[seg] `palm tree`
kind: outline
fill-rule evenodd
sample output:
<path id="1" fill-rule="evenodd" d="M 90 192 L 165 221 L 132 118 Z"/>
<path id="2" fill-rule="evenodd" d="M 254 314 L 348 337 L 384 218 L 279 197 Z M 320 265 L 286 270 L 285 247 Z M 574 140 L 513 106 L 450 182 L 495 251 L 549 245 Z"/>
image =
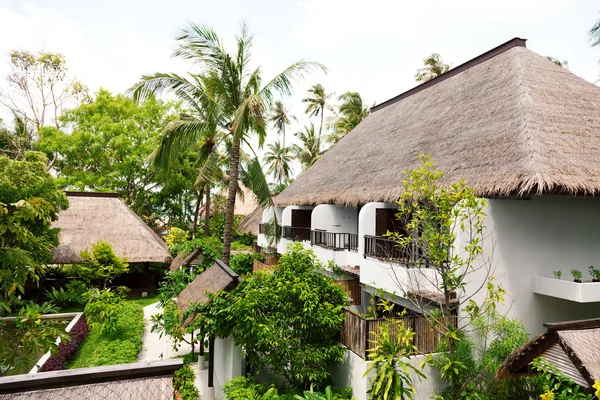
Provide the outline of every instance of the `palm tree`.
<path id="1" fill-rule="evenodd" d="M 309 97 L 303 99 L 302 102 L 307 103 L 307 107 L 305 113 L 312 117 L 316 117 L 320 116 L 320 124 L 318 137 L 320 142 L 322 132 L 324 117 L 324 113 L 326 109 L 331 110 L 331 108 L 328 103 L 328 101 L 332 94 L 326 94 L 324 87 L 320 84 L 315 84 L 308 90 L 309 94 Z"/>
<path id="2" fill-rule="evenodd" d="M 292 119 L 293 120 L 297 121 L 297 118 L 289 114 L 289 110 L 287 110 L 282 102 L 278 100 L 275 103 L 271 114 L 269 118 L 269 122 L 272 122 L 277 130 L 282 136 L 282 147 L 285 148 L 285 130 L 286 126 L 290 125 Z"/>
<path id="3" fill-rule="evenodd" d="M 294 135 L 301 141 L 301 145 L 295 144 L 293 150 L 296 156 L 302 165 L 304 171 L 314 164 L 322 155 L 320 139 L 315 132 L 314 123 L 309 126 L 305 126 L 303 131 L 298 132 Z"/>
<path id="4" fill-rule="evenodd" d="M 596 47 L 600 47 L 600 19 L 598 19 L 594 25 L 592 27 L 589 32 L 590 39 L 591 43 L 591 46 Z"/>
<path id="5" fill-rule="evenodd" d="M 191 75 L 189 80 L 176 74 L 158 73 L 144 77 L 131 90 L 136 98 L 144 97 L 154 92 L 167 91 L 175 94 L 186 102 L 197 102 L 203 98 L 207 104 L 212 104 L 211 109 L 218 109 L 224 120 L 223 127 L 231 141 L 229 156 L 229 179 L 223 243 L 223 262 L 229 264 L 236 197 L 240 175 L 240 148 L 243 143 L 247 144 L 252 135 L 257 135 L 259 146 L 263 145 L 266 135 L 267 120 L 266 115 L 276 93 L 282 96 L 290 96 L 294 80 L 303 77 L 305 73 L 318 69 L 325 70 L 322 65 L 301 60 L 291 65 L 272 79 L 263 83 L 261 67 L 250 69 L 251 50 L 253 37 L 243 23 L 240 34 L 236 36 L 236 48 L 234 53 L 228 53 L 222 41 L 211 27 L 190 24 L 177 39 L 178 44 L 173 56 L 190 61 L 203 70 L 201 75 Z M 260 193 L 269 195 L 266 182 L 256 183 L 262 189 Z M 271 197 L 258 201 L 268 206 Z M 248 173 L 248 177 L 258 178 L 256 173 Z M 253 167 L 258 163 L 251 163 Z"/>
<path id="6" fill-rule="evenodd" d="M 569 69 L 568 62 L 569 61 L 565 60 L 560 61 L 560 60 L 550 56 L 546 56 L 546 60 L 547 59 L 557 65 L 568 70 Z"/>
<path id="7" fill-rule="evenodd" d="M 280 142 L 276 142 L 273 144 L 269 144 L 267 153 L 265 154 L 264 161 L 268 166 L 267 173 L 272 174 L 277 183 L 281 184 L 285 180 L 289 179 L 291 175 L 291 160 L 290 148 L 283 147 Z"/>
<path id="8" fill-rule="evenodd" d="M 337 98 L 342 102 L 339 107 L 338 112 L 338 116 L 333 125 L 333 132 L 327 137 L 327 141 L 334 144 L 336 143 L 359 124 L 369 113 L 369 108 L 365 106 L 363 100 L 358 92 L 345 92 Z"/>
<path id="9" fill-rule="evenodd" d="M 442 58 L 438 53 L 433 53 L 423 60 L 424 66 L 423 68 L 418 69 L 415 75 L 416 82 L 426 82 L 435 78 L 449 71 L 450 69 L 450 65 L 444 63 Z"/>

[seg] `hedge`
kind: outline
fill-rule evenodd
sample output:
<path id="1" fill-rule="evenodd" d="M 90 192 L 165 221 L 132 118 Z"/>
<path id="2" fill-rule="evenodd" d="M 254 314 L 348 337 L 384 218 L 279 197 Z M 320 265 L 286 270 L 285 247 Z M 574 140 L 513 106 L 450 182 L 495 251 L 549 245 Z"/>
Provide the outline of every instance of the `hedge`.
<path id="1" fill-rule="evenodd" d="M 42 366 L 39 370 L 39 372 L 55 371 L 64 369 L 69 360 L 77 350 L 88 334 L 88 326 L 86 318 L 83 314 L 80 319 L 74 325 L 69 333 L 70 337 L 69 341 L 62 342 L 58 345 L 56 353 L 49 358 Z"/>

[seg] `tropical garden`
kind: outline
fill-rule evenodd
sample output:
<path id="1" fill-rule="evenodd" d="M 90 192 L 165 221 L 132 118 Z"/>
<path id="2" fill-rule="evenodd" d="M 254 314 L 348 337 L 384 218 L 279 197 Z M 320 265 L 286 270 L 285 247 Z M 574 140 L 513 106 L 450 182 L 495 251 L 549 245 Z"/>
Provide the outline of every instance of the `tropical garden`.
<path id="1" fill-rule="evenodd" d="M 14 50 L 10 55 L 10 73 L 5 78 L 11 90 L 0 97 L 0 103 L 9 109 L 15 119 L 0 123 L 0 376 L 28 372 L 46 350 L 52 354 L 43 371 L 137 362 L 142 345 L 145 323 L 143 307 L 158 302 L 163 312 L 152 316 L 152 332 L 171 337 L 175 346 L 192 345 L 192 354 L 185 357 L 186 366 L 176 374 L 175 385 L 185 399 L 197 398 L 199 392 L 193 386 L 193 366 L 206 339 L 233 336 L 251 366 L 249 375 L 226 382 L 222 389 L 227 399 L 351 399 L 351 390 L 332 386 L 330 367 L 342 360 L 345 350 L 336 338 L 344 322 L 343 306 L 348 305 L 348 295 L 329 277 L 313 252 L 295 243 L 278 260 L 279 269 L 271 273 L 251 271 L 254 260 L 265 261 L 266 254 L 254 252 L 255 236 L 239 232 L 235 206 L 244 187 L 248 189 L 262 208 L 271 207 L 275 196 L 369 116 L 369 105 L 355 90 L 336 94 L 313 80 L 328 70 L 321 63 L 298 60 L 274 76 L 264 76 L 262 67 L 251 62 L 253 35 L 243 23 L 231 49 L 209 26 L 190 24 L 180 31 L 173 56 L 194 66 L 186 75 L 161 71 L 140 77 L 126 93 L 89 92 L 84 84 L 70 75 L 65 57 L 57 53 Z M 376 333 L 368 371 L 371 399 L 416 399 L 414 380 L 428 379 L 421 371 L 425 364 L 437 370 L 446 386 L 438 399 L 592 398 L 594 394 L 582 392 L 573 382 L 539 361 L 533 367 L 541 374 L 498 382 L 494 376 L 505 357 L 529 339 L 523 325 L 498 313 L 495 308 L 508 294 L 489 277 L 481 289 L 485 299 L 480 305 L 469 299 L 453 304 L 466 312 L 467 319 L 459 325 L 448 324 L 452 293 L 462 290 L 470 263 L 481 254 L 483 203 L 461 182 L 445 189 L 437 184 L 442 176 L 431 159 L 423 155 L 421 168 L 403 172 L 404 196 L 398 200 L 399 213 L 418 234 L 392 237 L 399 245 L 423 246 L 434 264 L 445 265 L 457 232 L 448 229 L 456 218 L 471 218 L 469 254 L 451 259 L 456 268 L 445 270 L 440 290 L 446 297 L 445 305 L 428 316 L 443 336 L 437 352 L 417 367 L 408 362 L 416 353 L 413 330 L 390 318 Z M 70 206 L 64 190 L 114 192 L 150 227 L 165 233 L 164 240 L 173 256 L 185 256 L 200 248 L 204 258 L 192 268 L 168 272 L 166 265 L 152 265 L 160 277 L 156 295 L 133 299 L 126 287 L 114 285 L 115 280 L 139 267 L 116 255 L 110 242 L 99 241 L 81 254 L 81 265 L 50 265 L 53 249 L 59 245 L 59 230 L 53 226 L 60 212 Z M 234 291 L 210 294 L 208 303 L 195 304 L 183 313 L 173 299 L 219 258 L 242 278 Z M 439 54 L 431 53 L 414 76 L 417 83 L 432 80 L 451 69 Z M 302 80 L 313 83 L 301 97 L 305 115 L 292 115 L 289 106 L 295 85 Z M 68 334 L 64 322 L 43 319 L 43 315 L 61 312 L 83 313 Z M 600 47 L 600 20 L 590 30 L 591 45 Z M 468 204 L 469 215 L 456 215 L 455 204 Z M 62 286 L 46 285 L 51 279 L 67 279 Z M 427 198 L 422 204 L 410 201 L 414 195 Z M 384 301 L 376 306 L 383 310 L 392 306 Z"/>

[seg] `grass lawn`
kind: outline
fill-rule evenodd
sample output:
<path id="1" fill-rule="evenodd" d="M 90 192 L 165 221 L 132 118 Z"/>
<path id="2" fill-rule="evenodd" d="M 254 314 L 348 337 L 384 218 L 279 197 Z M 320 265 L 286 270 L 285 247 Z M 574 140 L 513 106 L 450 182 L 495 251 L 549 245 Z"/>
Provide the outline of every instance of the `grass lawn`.
<path id="1" fill-rule="evenodd" d="M 67 365 L 67 369 L 79 368 L 137 362 L 138 354 L 142 347 L 142 337 L 144 329 L 144 322 L 143 307 L 158 301 L 155 296 L 131 300 L 127 300 L 122 314 L 120 315 L 116 331 L 108 334 L 101 334 L 101 329 L 90 329 L 87 337 L 74 357 Z"/>

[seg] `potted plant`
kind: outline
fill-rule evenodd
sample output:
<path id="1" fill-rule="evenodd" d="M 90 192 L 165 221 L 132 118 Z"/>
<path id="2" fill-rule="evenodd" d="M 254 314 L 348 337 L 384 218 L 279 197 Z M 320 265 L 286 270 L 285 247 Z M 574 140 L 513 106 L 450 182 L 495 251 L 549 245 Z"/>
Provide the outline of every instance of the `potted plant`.
<path id="1" fill-rule="evenodd" d="M 574 279 L 574 282 L 581 283 L 582 276 L 582 272 L 576 269 L 571 270 L 571 272 Z"/>
<path id="2" fill-rule="evenodd" d="M 562 271 L 553 271 L 553 273 L 555 277 L 555 278 L 560 280 L 562 275 Z"/>
<path id="3" fill-rule="evenodd" d="M 596 269 L 595 266 L 591 265 L 590 265 L 589 269 L 590 275 L 591 275 L 593 279 L 591 280 L 594 282 L 600 282 L 600 270 Z"/>

